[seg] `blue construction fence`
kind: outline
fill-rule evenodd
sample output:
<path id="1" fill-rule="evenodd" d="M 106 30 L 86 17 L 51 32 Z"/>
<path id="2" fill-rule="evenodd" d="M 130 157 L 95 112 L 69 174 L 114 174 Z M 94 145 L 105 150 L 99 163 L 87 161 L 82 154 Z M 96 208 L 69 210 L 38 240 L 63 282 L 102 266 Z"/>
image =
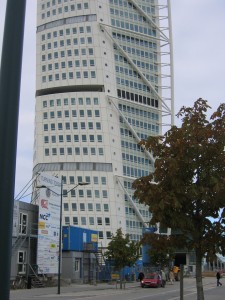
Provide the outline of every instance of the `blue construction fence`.
<path id="1" fill-rule="evenodd" d="M 127 266 L 122 269 L 121 271 L 117 270 L 113 265 L 108 262 L 106 262 L 106 265 L 102 266 L 101 267 L 98 274 L 98 280 L 101 281 L 106 281 L 106 282 L 119 280 L 120 276 L 120 272 L 121 272 L 123 282 L 124 281 L 137 281 L 138 277 L 138 275 L 142 270 L 143 272 L 143 265 L 141 260 L 140 260 L 136 262 L 134 266 L 130 267 Z"/>

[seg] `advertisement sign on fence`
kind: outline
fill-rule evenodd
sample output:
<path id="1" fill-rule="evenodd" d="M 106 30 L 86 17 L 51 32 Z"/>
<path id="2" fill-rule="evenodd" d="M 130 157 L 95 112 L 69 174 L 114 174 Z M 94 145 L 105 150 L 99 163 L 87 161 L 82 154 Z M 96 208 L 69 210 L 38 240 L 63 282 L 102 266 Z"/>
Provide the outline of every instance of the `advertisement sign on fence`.
<path id="1" fill-rule="evenodd" d="M 60 220 L 61 191 L 61 179 L 51 176 L 45 173 L 41 173 L 37 180 L 37 183 L 39 187 L 38 198 L 39 207 L 38 228 L 38 246 L 37 257 L 38 273 L 49 274 L 53 274 L 58 273 L 59 246 Z"/>

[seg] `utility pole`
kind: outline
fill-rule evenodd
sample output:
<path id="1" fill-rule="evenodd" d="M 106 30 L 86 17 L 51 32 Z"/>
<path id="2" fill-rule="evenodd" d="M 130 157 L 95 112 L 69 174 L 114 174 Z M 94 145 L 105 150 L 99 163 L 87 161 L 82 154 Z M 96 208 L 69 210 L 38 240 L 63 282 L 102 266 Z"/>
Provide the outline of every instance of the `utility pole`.
<path id="1" fill-rule="evenodd" d="M 23 42 L 26 4 L 26 0 L 7 0 L 4 31 L 2 51 L 0 77 L 0 234 L 1 238 L 0 257 L 0 264 L 1 268 L 0 277 L 0 300 L 9 300 L 10 284 L 11 254 L 12 238 L 12 222 L 14 199 L 15 176 L 16 162 L 17 140 L 20 90 L 22 64 Z"/>

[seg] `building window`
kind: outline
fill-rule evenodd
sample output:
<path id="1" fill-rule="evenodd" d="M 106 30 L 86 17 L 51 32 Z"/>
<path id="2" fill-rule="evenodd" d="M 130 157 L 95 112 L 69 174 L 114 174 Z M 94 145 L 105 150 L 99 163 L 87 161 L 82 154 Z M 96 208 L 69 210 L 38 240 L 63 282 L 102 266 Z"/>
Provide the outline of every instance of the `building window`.
<path id="1" fill-rule="evenodd" d="M 91 131 L 93 128 L 93 122 L 88 122 L 88 126 Z"/>
<path id="2" fill-rule="evenodd" d="M 76 197 L 76 193 L 75 190 L 71 190 L 70 194 L 71 192 L 71 197 Z"/>
<path id="3" fill-rule="evenodd" d="M 94 183 L 94 184 L 98 184 L 99 182 L 98 181 L 98 177 L 96 176 L 93 177 Z"/>
<path id="4" fill-rule="evenodd" d="M 94 225 L 94 217 L 89 217 L 89 223 L 90 225 Z"/>
<path id="5" fill-rule="evenodd" d="M 72 155 L 72 148 L 70 147 L 67 148 L 67 153 L 68 155 Z"/>
<path id="6" fill-rule="evenodd" d="M 103 198 L 108 198 L 108 195 L 107 190 L 103 190 L 102 193 Z"/>
<path id="7" fill-rule="evenodd" d="M 96 155 L 96 149 L 95 148 L 91 148 L 91 155 Z"/>
<path id="8" fill-rule="evenodd" d="M 79 190 L 79 197 L 83 198 L 84 196 L 84 191 L 83 190 Z"/>
<path id="9" fill-rule="evenodd" d="M 102 185 L 106 185 L 106 177 L 101 177 L 101 181 Z"/>
<path id="10" fill-rule="evenodd" d="M 110 231 L 106 231 L 106 235 L 107 239 L 111 239 L 112 237 L 112 233 Z"/>
<path id="11" fill-rule="evenodd" d="M 73 217 L 73 225 L 78 225 L 78 217 Z"/>
<path id="12" fill-rule="evenodd" d="M 104 155 L 104 153 L 103 148 L 99 148 L 98 151 L 99 149 L 99 155 Z"/>
<path id="13" fill-rule="evenodd" d="M 101 211 L 101 204 L 100 203 L 96 203 L 96 211 Z"/>
<path id="14" fill-rule="evenodd" d="M 75 148 L 75 155 L 80 155 L 80 148 L 76 147 Z"/>
<path id="15" fill-rule="evenodd" d="M 79 259 L 75 259 L 74 266 L 74 270 L 75 272 L 79 272 L 80 270 L 80 260 Z M 76 225 L 79 223 L 77 221 L 77 224 L 73 224 Z M 74 217 L 74 218 L 78 219 L 75 217 Z"/>
<path id="16" fill-rule="evenodd" d="M 60 148 L 60 155 L 64 155 L 64 148 Z"/>
<path id="17" fill-rule="evenodd" d="M 95 117 L 100 117 L 100 111 L 99 110 L 95 110 Z"/>
<path id="18" fill-rule="evenodd" d="M 83 153 L 84 155 L 88 155 L 88 148 L 87 147 L 83 147 Z"/>
<path id="19" fill-rule="evenodd" d="M 104 211 L 107 212 L 109 211 L 109 205 L 107 204 L 102 205 L 104 206 Z"/>
<path id="20" fill-rule="evenodd" d="M 80 211 L 85 211 L 85 204 L 84 203 L 80 203 Z"/>
<path id="21" fill-rule="evenodd" d="M 88 203 L 88 211 L 93 211 L 93 204 L 92 203 Z"/>
<path id="22" fill-rule="evenodd" d="M 56 148 L 52 148 L 52 155 L 55 155 L 53 156 L 57 155 L 57 149 Z"/>
<path id="23" fill-rule="evenodd" d="M 95 198 L 100 198 L 100 194 L 99 190 L 95 190 Z"/>
<path id="24" fill-rule="evenodd" d="M 87 225 L 86 222 L 86 217 L 81 217 L 81 225 Z"/>
<path id="25" fill-rule="evenodd" d="M 90 142 L 94 142 L 94 135 L 90 135 L 89 138 Z"/>
<path id="26" fill-rule="evenodd" d="M 64 204 L 64 211 L 69 211 L 69 207 L 68 203 L 64 203 L 63 206 Z"/>
<path id="27" fill-rule="evenodd" d="M 110 218 L 106 217 L 105 220 L 105 225 L 110 225 Z"/>
<path id="28" fill-rule="evenodd" d="M 99 235 L 99 239 L 103 239 L 104 238 L 103 233 L 103 231 L 99 231 L 98 233 Z"/>
<path id="29" fill-rule="evenodd" d="M 77 211 L 77 204 L 76 203 L 72 203 L 72 211 Z M 71 190 L 71 192 L 72 192 L 72 191 Z"/>
<path id="30" fill-rule="evenodd" d="M 27 259 L 27 252 L 25 251 L 18 251 L 18 256 L 17 260 L 18 266 L 18 273 L 20 274 L 24 274 L 26 273 Z"/>
<path id="31" fill-rule="evenodd" d="M 65 217 L 65 225 L 70 225 L 70 217 Z"/>
<path id="32" fill-rule="evenodd" d="M 19 216 L 19 234 L 21 235 L 25 235 L 27 234 L 28 224 L 28 215 L 21 212 Z"/>

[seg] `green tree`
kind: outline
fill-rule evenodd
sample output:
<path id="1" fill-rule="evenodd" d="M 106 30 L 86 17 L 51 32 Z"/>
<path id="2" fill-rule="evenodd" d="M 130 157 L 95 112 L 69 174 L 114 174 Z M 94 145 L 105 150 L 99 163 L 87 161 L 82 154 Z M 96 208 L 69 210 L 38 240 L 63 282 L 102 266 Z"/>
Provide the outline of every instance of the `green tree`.
<path id="1" fill-rule="evenodd" d="M 225 155 L 224 151 L 225 141 L 225 104 L 221 104 L 215 112 L 211 116 L 209 120 L 207 118 L 207 112 L 209 108 L 207 101 L 200 98 L 194 103 L 193 107 L 182 107 L 177 116 L 182 118 L 181 127 L 173 126 L 165 135 L 158 137 L 151 137 L 146 142 L 142 142 L 148 150 L 153 152 L 156 158 L 154 173 L 136 180 L 132 186 L 136 189 L 135 196 L 143 203 L 149 205 L 149 210 L 154 214 L 150 224 L 155 224 L 159 222 L 164 227 L 168 227 L 180 231 L 184 246 L 195 251 L 196 257 L 196 274 L 197 300 L 204 300 L 204 295 L 202 281 L 202 274 L 201 265 L 204 255 L 210 253 L 211 257 L 217 253 L 225 254 L 225 238 L 224 234 L 225 214 Z"/>
<path id="2" fill-rule="evenodd" d="M 171 266 L 173 259 L 174 261 L 175 251 L 173 237 L 171 236 L 163 235 L 152 233 L 145 233 L 141 241 L 142 246 L 143 245 L 149 245 L 150 247 L 148 253 L 150 257 L 150 261 L 151 265 L 160 267 L 161 268 L 167 267 Z"/>
<path id="3" fill-rule="evenodd" d="M 122 269 L 126 266 L 132 266 L 138 258 L 139 256 L 139 248 L 140 246 L 138 242 L 131 241 L 129 237 L 129 234 L 124 235 L 121 228 L 119 228 L 116 232 L 116 234 L 112 236 L 112 239 L 108 245 L 107 251 L 105 253 L 105 257 L 109 260 L 113 261 L 114 265 L 115 265 L 116 269 L 120 271 L 120 287 L 122 290 Z"/>

